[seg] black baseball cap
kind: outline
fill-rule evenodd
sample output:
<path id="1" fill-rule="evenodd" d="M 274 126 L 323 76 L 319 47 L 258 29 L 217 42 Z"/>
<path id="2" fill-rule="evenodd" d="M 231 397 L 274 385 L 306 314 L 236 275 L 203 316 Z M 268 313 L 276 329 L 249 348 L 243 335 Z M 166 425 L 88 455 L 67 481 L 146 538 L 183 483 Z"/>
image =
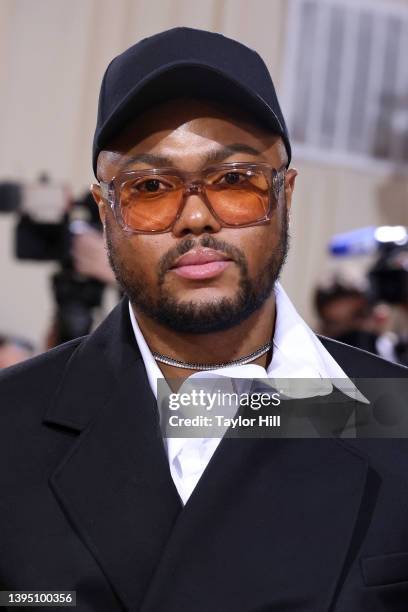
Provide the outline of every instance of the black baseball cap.
<path id="1" fill-rule="evenodd" d="M 259 54 L 242 44 L 218 33 L 183 27 L 178 27 L 151 36 L 140 41 L 113 59 L 105 72 L 100 91 L 97 120 L 93 144 L 93 166 L 95 174 L 99 152 L 139 113 L 155 104 L 178 97 L 189 97 L 229 103 L 251 113 L 258 122 L 283 138 L 290 165 L 291 151 L 288 133 L 272 80 L 266 65 Z"/>

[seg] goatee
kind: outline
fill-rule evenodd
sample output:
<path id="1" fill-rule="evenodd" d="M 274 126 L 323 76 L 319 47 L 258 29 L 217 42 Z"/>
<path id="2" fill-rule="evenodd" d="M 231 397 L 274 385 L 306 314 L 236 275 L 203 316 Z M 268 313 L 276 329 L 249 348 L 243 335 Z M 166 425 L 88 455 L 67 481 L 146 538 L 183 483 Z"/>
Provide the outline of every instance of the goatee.
<path id="1" fill-rule="evenodd" d="M 201 334 L 226 330 L 237 325 L 246 319 L 261 307 L 272 292 L 275 283 L 278 279 L 289 249 L 288 215 L 285 207 L 279 244 L 267 260 L 254 280 L 249 277 L 246 257 L 239 249 L 221 240 L 216 239 L 210 234 L 205 234 L 199 241 L 188 238 L 161 258 L 158 271 L 158 299 L 153 299 L 145 282 L 123 263 L 115 252 L 110 224 L 106 223 L 106 238 L 109 261 L 118 283 L 135 308 L 157 322 L 177 332 Z M 227 254 L 239 266 L 240 278 L 236 294 L 233 298 L 222 298 L 214 301 L 200 302 L 178 300 L 171 296 L 165 286 L 165 275 L 176 258 L 197 247 L 211 248 Z"/>

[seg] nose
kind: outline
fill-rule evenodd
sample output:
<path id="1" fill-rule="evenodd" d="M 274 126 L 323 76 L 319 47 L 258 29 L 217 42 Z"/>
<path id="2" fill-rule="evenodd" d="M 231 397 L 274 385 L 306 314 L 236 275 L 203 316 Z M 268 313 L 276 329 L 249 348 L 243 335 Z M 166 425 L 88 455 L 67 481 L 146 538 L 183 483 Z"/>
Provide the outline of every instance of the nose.
<path id="1" fill-rule="evenodd" d="M 186 195 L 183 208 L 179 217 L 173 227 L 173 234 L 177 237 L 181 237 L 190 234 L 198 235 L 202 233 L 217 233 L 222 227 L 207 205 L 203 194 L 199 193 L 194 193 Z"/>

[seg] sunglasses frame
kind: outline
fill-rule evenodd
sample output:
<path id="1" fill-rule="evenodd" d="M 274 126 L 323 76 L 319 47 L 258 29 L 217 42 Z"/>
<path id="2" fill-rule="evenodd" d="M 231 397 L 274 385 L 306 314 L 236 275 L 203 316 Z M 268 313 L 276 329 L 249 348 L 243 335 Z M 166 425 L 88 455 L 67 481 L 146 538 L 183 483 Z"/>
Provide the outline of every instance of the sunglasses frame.
<path id="1" fill-rule="evenodd" d="M 222 227 L 231 228 L 239 228 L 250 227 L 264 224 L 270 221 L 273 204 L 277 204 L 281 190 L 284 184 L 287 170 L 286 166 L 276 169 L 267 163 L 239 162 L 232 162 L 208 167 L 198 172 L 186 172 L 170 167 L 134 170 L 123 172 L 112 178 L 109 182 L 99 181 L 102 194 L 112 210 L 116 221 L 123 231 L 129 234 L 157 234 L 170 232 L 182 214 L 188 195 L 193 194 L 199 194 L 214 218 L 219 222 Z M 205 191 L 205 176 L 224 170 L 232 172 L 236 170 L 261 170 L 264 174 L 268 184 L 269 192 L 268 210 L 262 218 L 246 224 L 228 224 L 221 219 L 213 208 Z M 178 211 L 172 223 L 164 229 L 156 230 L 137 230 L 130 227 L 123 220 L 120 203 L 120 192 L 123 185 L 127 182 L 136 178 L 153 177 L 158 175 L 166 175 L 176 177 L 183 181 L 184 187 Z"/>

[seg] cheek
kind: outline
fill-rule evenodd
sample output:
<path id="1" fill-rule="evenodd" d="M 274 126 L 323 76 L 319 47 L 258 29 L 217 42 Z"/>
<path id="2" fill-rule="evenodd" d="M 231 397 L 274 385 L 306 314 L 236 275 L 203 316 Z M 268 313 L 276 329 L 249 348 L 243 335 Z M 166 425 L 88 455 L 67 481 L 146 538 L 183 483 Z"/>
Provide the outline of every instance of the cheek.
<path id="1" fill-rule="evenodd" d="M 122 244 L 122 253 L 127 269 L 135 274 L 140 278 L 144 279 L 148 286 L 156 286 L 158 279 L 159 261 L 169 247 L 167 249 L 163 246 L 161 237 L 140 235 L 134 235 Z"/>
<path id="2" fill-rule="evenodd" d="M 277 249 L 281 238 L 282 225 L 273 218 L 269 224 L 252 228 L 248 228 L 248 234 L 240 242 L 240 247 L 246 256 L 249 274 L 252 278 L 256 276 Z"/>

